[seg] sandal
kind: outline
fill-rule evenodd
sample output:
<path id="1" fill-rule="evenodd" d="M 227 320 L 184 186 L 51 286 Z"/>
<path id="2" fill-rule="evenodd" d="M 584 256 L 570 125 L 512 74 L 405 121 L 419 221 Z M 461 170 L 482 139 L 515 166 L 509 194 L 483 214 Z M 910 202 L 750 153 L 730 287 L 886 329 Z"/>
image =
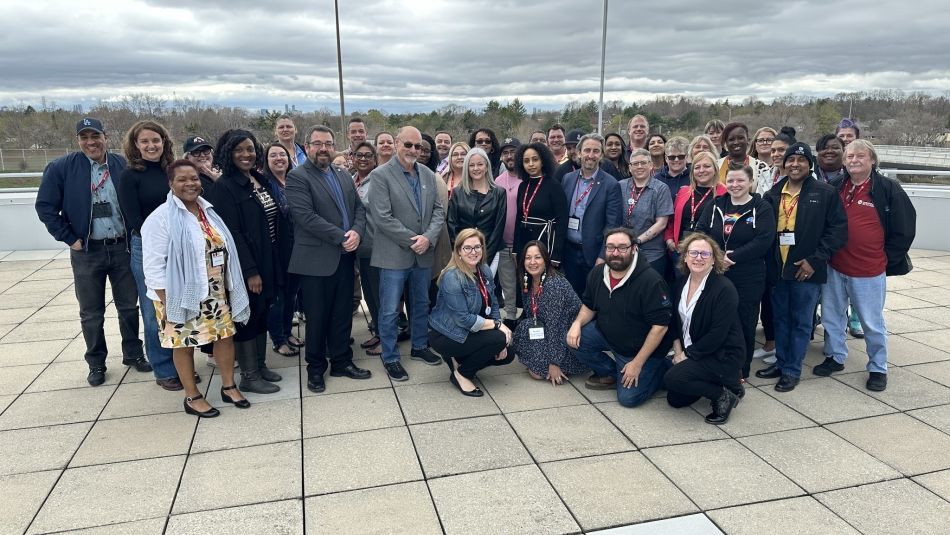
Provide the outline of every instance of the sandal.
<path id="1" fill-rule="evenodd" d="M 372 348 L 380 344 L 382 342 L 378 336 L 374 336 L 368 340 L 361 343 L 360 346 L 361 348 L 366 349 Z"/>
<path id="2" fill-rule="evenodd" d="M 382 353 L 381 344 L 376 344 L 378 345 L 366 349 L 366 354 L 372 356 L 380 356 Z"/>
<path id="3" fill-rule="evenodd" d="M 273 348 L 275 353 L 287 357 L 292 357 L 299 356 L 300 352 L 299 350 L 290 346 L 290 344 L 286 344 L 282 346 L 276 346 Z M 284 347 L 288 349 L 285 351 L 279 350 Z"/>
<path id="4" fill-rule="evenodd" d="M 305 344 L 305 340 L 302 340 L 294 335 L 290 335 L 287 339 L 287 345 L 293 348 L 302 348 Z"/>

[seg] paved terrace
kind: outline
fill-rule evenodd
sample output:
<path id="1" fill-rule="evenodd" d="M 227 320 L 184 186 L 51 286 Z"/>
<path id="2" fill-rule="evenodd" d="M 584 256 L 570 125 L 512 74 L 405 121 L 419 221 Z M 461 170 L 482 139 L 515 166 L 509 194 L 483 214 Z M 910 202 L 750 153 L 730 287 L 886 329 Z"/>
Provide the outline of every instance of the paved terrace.
<path id="1" fill-rule="evenodd" d="M 368 381 L 327 378 L 327 393 L 315 396 L 302 387 L 299 360 L 272 355 L 269 364 L 285 375 L 278 396 L 248 396 L 256 405 L 245 411 L 219 405 L 217 379 L 203 361 L 198 366 L 212 402 L 223 409 L 219 419 L 201 420 L 183 414 L 180 394 L 160 390 L 147 375 L 125 369 L 113 355 L 105 386 L 89 388 L 68 257 L 61 251 L 0 253 L 0 533 L 180 534 L 199 533 L 335 534 L 340 533 L 607 533 L 618 534 L 887 533 L 934 534 L 950 532 L 950 253 L 916 250 L 913 274 L 889 280 L 887 322 L 892 331 L 890 380 L 886 393 L 866 392 L 862 341 L 849 342 L 854 351 L 844 373 L 818 379 L 808 372 L 794 393 L 776 394 L 769 382 L 755 379 L 729 423 L 718 428 L 702 422 L 709 404 L 701 400 L 693 409 L 671 410 L 660 397 L 637 409 L 620 408 L 611 393 L 585 391 L 582 378 L 558 388 L 531 380 L 518 364 L 482 373 L 483 399 L 462 398 L 447 381 L 447 369 L 405 360 L 411 381 L 392 385 L 377 358 L 357 357 L 375 375 Z M 118 346 L 114 309 L 105 325 L 114 351 Z M 810 366 L 821 361 L 820 329 L 806 362 Z M 365 339 L 365 321 L 357 316 L 355 337 Z"/>

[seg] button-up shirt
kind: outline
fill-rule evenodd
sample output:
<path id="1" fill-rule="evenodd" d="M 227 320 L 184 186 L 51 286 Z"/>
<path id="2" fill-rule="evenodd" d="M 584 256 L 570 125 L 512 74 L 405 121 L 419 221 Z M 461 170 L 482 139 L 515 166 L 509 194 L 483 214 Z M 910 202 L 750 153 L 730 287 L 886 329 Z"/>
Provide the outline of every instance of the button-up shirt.
<path id="1" fill-rule="evenodd" d="M 92 204 L 103 202 L 109 203 L 113 214 L 108 217 L 92 218 L 91 223 L 90 239 L 102 240 L 124 236 L 125 230 L 119 206 L 118 194 L 109 170 L 108 160 L 101 164 L 89 158 L 91 169 L 90 184 Z"/>
<path id="2" fill-rule="evenodd" d="M 579 222 L 577 230 L 568 228 L 567 238 L 571 242 L 577 244 L 583 244 L 582 233 L 583 219 L 589 202 L 594 193 L 592 184 L 595 180 L 599 171 L 598 168 L 590 178 L 585 178 L 579 173 L 572 198 L 570 199 L 569 210 L 570 217 L 578 218 Z M 590 187 L 592 188 L 585 196 L 584 193 Z M 582 199 L 579 196 L 584 195 Z"/>

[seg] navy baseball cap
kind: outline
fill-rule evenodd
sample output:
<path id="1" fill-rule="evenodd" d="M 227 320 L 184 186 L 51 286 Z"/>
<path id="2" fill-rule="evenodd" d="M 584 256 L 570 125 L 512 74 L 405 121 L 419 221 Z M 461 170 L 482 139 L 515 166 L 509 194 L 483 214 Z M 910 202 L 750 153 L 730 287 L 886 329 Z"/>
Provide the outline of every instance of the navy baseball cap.
<path id="1" fill-rule="evenodd" d="M 76 127 L 76 134 L 79 135 L 82 131 L 87 130 L 91 130 L 99 133 L 104 135 L 104 130 L 102 124 L 99 120 L 92 118 L 87 117 L 77 122 Z"/>
<path id="2" fill-rule="evenodd" d="M 183 149 L 186 154 L 196 150 L 202 147 L 213 148 L 211 144 L 203 138 L 199 136 L 195 136 L 188 139 L 184 144 Z"/>

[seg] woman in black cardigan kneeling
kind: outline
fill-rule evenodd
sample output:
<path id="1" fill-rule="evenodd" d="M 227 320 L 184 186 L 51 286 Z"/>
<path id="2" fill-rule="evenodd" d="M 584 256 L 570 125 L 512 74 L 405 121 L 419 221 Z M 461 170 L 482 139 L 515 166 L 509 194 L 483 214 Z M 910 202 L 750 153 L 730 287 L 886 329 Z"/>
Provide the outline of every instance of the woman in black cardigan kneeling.
<path id="1" fill-rule="evenodd" d="M 739 379 L 745 356 L 745 348 L 741 326 L 737 313 L 738 295 L 734 285 L 722 274 L 724 267 L 723 252 L 712 238 L 699 232 L 690 235 L 679 244 L 680 262 L 679 269 L 688 276 L 678 281 L 672 295 L 675 308 L 671 330 L 674 350 L 673 365 L 664 376 L 668 403 L 677 408 L 690 405 L 703 396 L 711 401 L 713 411 L 704 419 L 708 423 L 717 425 L 725 423 L 744 392 Z"/>

